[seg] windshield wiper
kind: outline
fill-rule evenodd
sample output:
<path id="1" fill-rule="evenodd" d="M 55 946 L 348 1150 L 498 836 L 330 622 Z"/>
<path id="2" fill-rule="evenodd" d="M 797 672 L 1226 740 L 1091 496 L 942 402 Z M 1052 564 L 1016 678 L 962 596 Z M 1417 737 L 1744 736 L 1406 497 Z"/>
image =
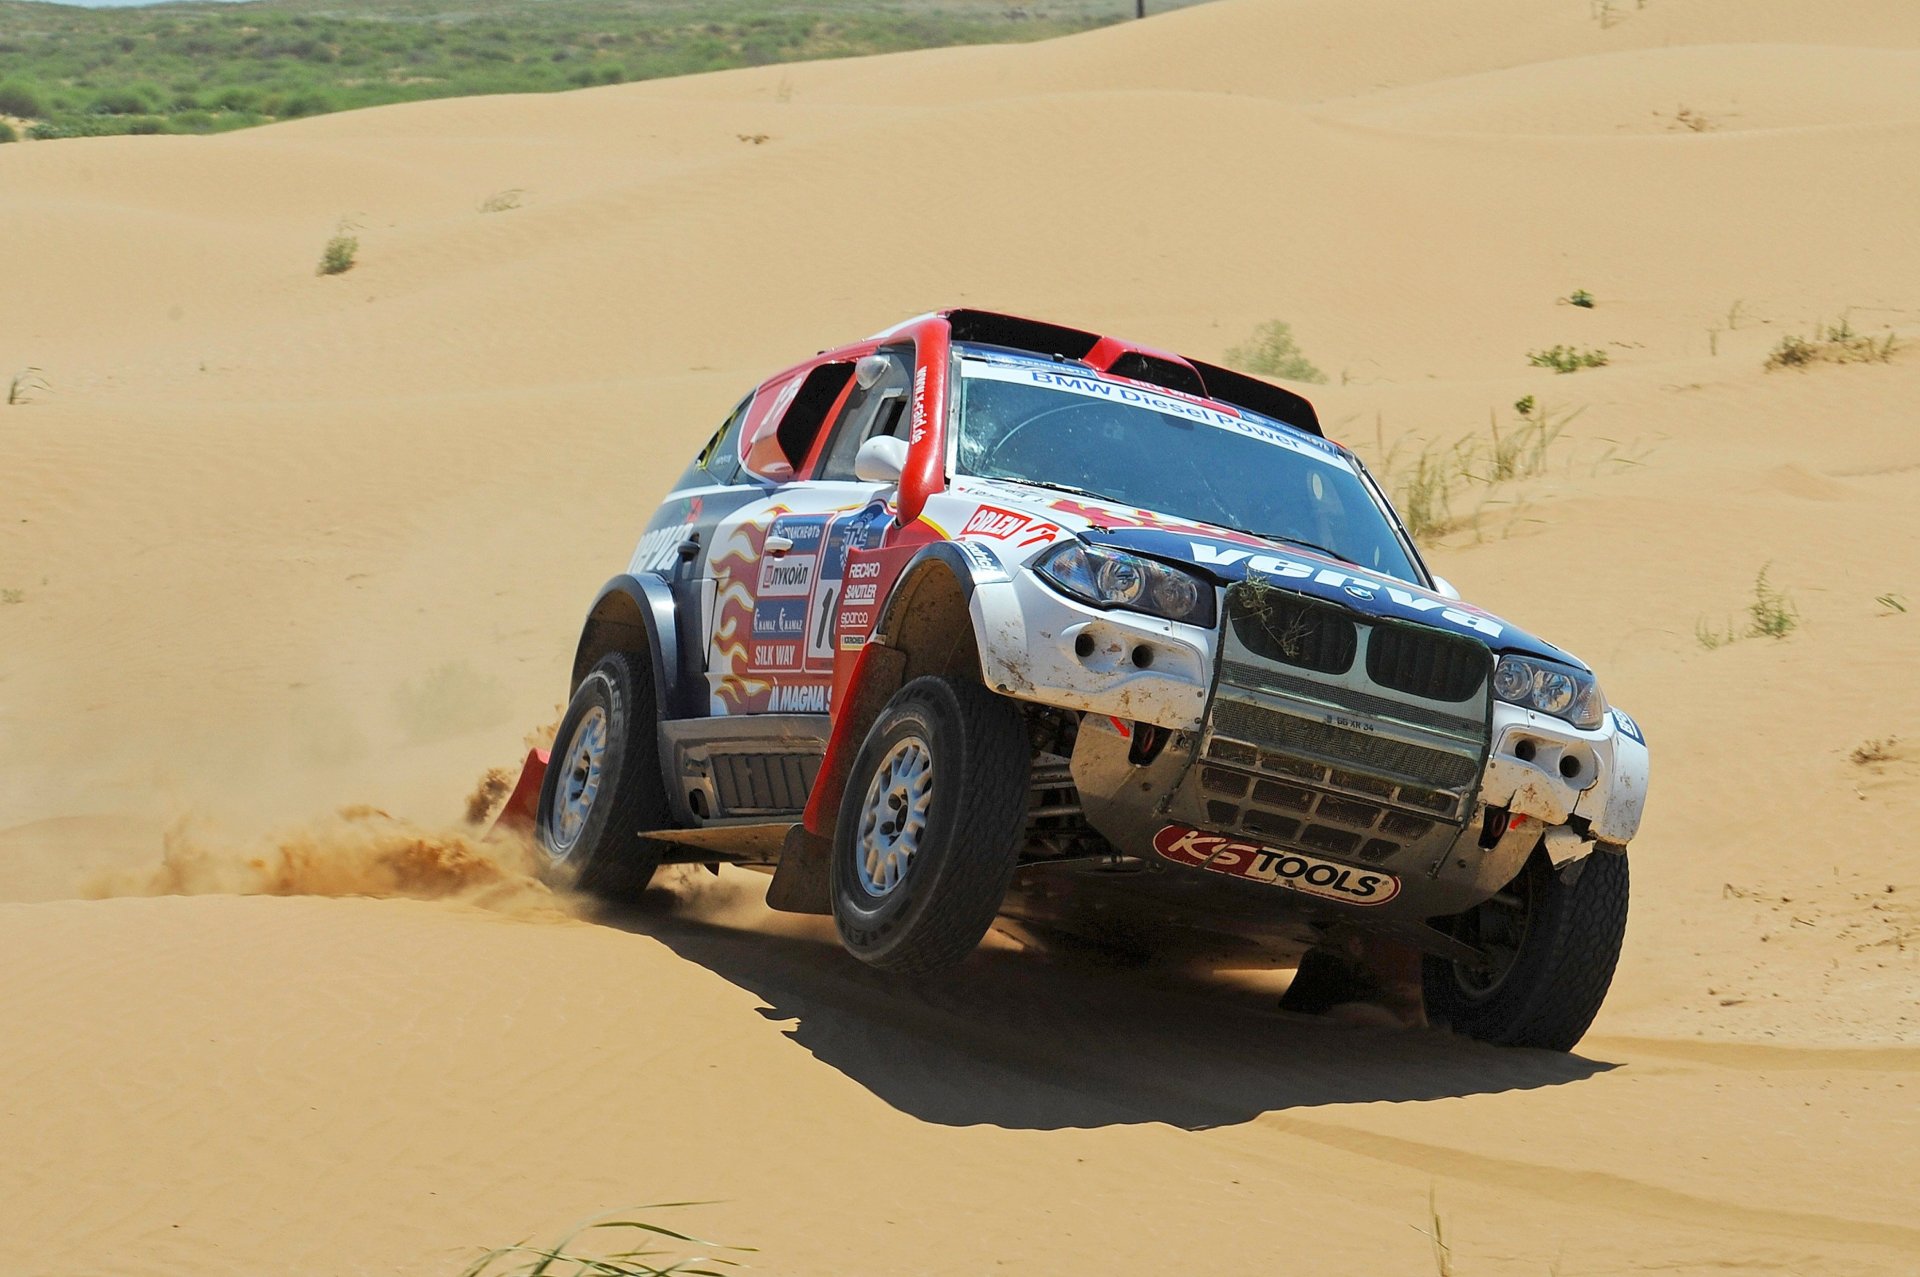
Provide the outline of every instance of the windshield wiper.
<path id="1" fill-rule="evenodd" d="M 1074 486 L 1022 477 L 1018 478 L 1003 476 L 976 476 L 978 477 L 998 479 L 1002 481 L 1047 489 L 1090 498 L 1113 504 L 1127 504 L 1109 495 Z"/>
<path id="2" fill-rule="evenodd" d="M 1358 567 L 1363 565 L 1356 560 L 1330 548 L 1305 539 L 1288 535 L 1266 532 L 1249 532 L 1248 534 L 1275 541 L 1308 549 L 1325 555 L 1343 563 Z"/>

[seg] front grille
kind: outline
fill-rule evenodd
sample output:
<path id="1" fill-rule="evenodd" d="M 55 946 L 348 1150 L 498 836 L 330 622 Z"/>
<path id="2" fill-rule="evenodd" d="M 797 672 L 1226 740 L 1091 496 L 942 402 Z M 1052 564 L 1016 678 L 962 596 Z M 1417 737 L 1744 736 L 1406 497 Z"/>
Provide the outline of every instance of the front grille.
<path id="1" fill-rule="evenodd" d="M 1293 846 L 1368 863 L 1381 863 L 1430 831 L 1440 822 L 1400 812 L 1382 803 L 1311 786 L 1285 783 L 1224 767 L 1203 766 L 1200 781 L 1208 823 L 1270 845 Z"/>
<path id="2" fill-rule="evenodd" d="M 1216 702 L 1213 718 L 1214 732 L 1241 742 L 1282 746 L 1288 753 L 1334 764 L 1347 764 L 1435 788 L 1454 788 L 1471 783 L 1479 772 L 1479 763 L 1474 758 L 1421 746 L 1378 734 L 1314 721 L 1247 702 L 1222 698 Z"/>
<path id="3" fill-rule="evenodd" d="M 1192 818 L 1259 843 L 1378 865 L 1413 849 L 1426 856 L 1444 848 L 1469 818 L 1489 739 L 1488 649 L 1479 643 L 1414 623 L 1382 620 L 1272 586 L 1254 590 L 1241 585 L 1228 592 L 1228 626 L 1198 765 L 1190 775 L 1185 800 Z"/>
<path id="4" fill-rule="evenodd" d="M 1479 691 L 1492 660 L 1485 645 L 1422 627 L 1383 624 L 1371 627 L 1366 658 L 1366 673 L 1377 684 L 1410 694 L 1440 701 L 1465 701 Z"/>
<path id="5" fill-rule="evenodd" d="M 1325 700 L 1331 695 L 1337 695 L 1341 708 L 1372 717 L 1391 719 L 1452 734 L 1476 733 L 1481 725 L 1480 717 L 1447 712 L 1425 705 L 1359 691 L 1343 686 L 1334 691 L 1328 685 L 1272 668 L 1229 659 L 1222 663 L 1221 682 L 1226 685 L 1267 694 L 1283 699 Z"/>
<path id="6" fill-rule="evenodd" d="M 1358 644 L 1358 626 L 1342 609 L 1318 603 L 1290 592 L 1269 588 L 1251 592 L 1244 584 L 1233 590 L 1231 621 L 1237 638 L 1247 649 L 1267 659 L 1324 673 L 1341 674 L 1352 667 Z"/>

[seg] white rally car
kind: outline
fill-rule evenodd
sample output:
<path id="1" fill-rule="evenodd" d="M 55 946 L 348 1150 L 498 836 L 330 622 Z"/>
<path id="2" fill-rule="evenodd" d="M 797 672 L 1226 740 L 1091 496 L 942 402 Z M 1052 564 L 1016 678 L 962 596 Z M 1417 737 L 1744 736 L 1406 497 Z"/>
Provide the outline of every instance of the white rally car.
<path id="1" fill-rule="evenodd" d="M 771 869 L 773 907 L 833 915 L 847 950 L 875 967 L 922 974 L 962 961 L 997 918 L 1152 947 L 1229 941 L 1303 962 L 1290 1002 L 1308 1007 L 1383 969 L 1380 952 L 1414 955 L 1427 1016 L 1487 1041 L 1569 1050 L 1599 1010 L 1626 928 L 1628 855 L 1645 799 L 1649 758 L 1641 732 L 1575 657 L 1465 602 L 1429 572 L 1382 492 L 1352 452 L 1323 438 L 1312 406 L 1292 392 L 1207 363 L 1056 325 L 963 309 L 922 317 L 776 374 L 740 401 L 662 503 L 628 566 L 593 602 L 574 660 L 573 693 L 532 815 L 542 848 L 590 890 L 630 898 L 663 862 L 728 863 Z"/>

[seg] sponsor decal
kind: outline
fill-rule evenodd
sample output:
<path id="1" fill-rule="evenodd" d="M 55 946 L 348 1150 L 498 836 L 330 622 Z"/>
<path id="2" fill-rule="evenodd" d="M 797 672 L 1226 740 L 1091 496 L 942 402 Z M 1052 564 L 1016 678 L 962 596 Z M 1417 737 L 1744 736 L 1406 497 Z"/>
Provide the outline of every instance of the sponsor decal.
<path id="1" fill-rule="evenodd" d="M 877 601 L 878 563 L 852 561 L 853 552 L 878 545 L 890 516 L 878 502 L 836 519 L 827 530 L 821 555 L 819 575 L 811 593 L 806 658 L 809 667 L 831 667 L 836 647 L 846 650 L 844 638 L 836 644 L 836 634 L 844 634 L 851 616 L 863 644 L 872 624 L 871 614 Z"/>
<path id="2" fill-rule="evenodd" d="M 1612 708 L 1611 713 L 1618 731 L 1622 734 L 1642 745 L 1646 744 L 1644 735 L 1636 720 L 1623 711 Z"/>
<path id="3" fill-rule="evenodd" d="M 753 614 L 752 633 L 754 640 L 783 639 L 800 640 L 806 633 L 807 600 L 803 598 L 777 598 L 759 601 Z"/>
<path id="4" fill-rule="evenodd" d="M 629 573 L 647 572 L 665 574 L 670 571 L 678 560 L 679 548 L 696 525 L 694 515 L 688 514 L 683 521 L 655 528 L 644 533 L 630 561 Z"/>
<path id="5" fill-rule="evenodd" d="M 1017 544 L 1023 547 L 1042 543 L 1050 540 L 1061 532 L 1059 525 L 1035 519 L 1025 514 L 989 505 L 981 505 L 969 518 L 959 533 L 960 538 L 983 537 L 1006 541 L 1018 539 Z"/>
<path id="6" fill-rule="evenodd" d="M 916 368 L 912 389 L 910 425 L 910 444 L 915 445 L 921 443 L 924 437 L 928 418 L 927 400 L 927 370 L 925 364 Z"/>
<path id="7" fill-rule="evenodd" d="M 793 643 L 781 644 L 755 643 L 753 651 L 753 666 L 760 669 L 797 668 L 799 663 L 798 645 Z"/>
<path id="8" fill-rule="evenodd" d="M 771 712 L 788 713 L 828 713 L 830 704 L 831 684 L 822 682 L 779 684 L 773 690 L 770 706 Z"/>
<path id="9" fill-rule="evenodd" d="M 1001 562 L 988 548 L 976 541 L 959 540 L 952 543 L 972 562 L 974 580 L 980 583 L 1003 582 L 1011 579 Z"/>
<path id="10" fill-rule="evenodd" d="M 754 641 L 747 652 L 747 668 L 756 671 L 797 671 L 804 667 L 806 647 L 803 642 L 810 612 L 810 599 L 816 585 L 829 515 L 777 515 L 768 523 L 766 536 L 785 538 L 792 547 L 780 556 L 759 554 L 751 634 Z"/>
<path id="11" fill-rule="evenodd" d="M 1400 894 L 1400 880 L 1392 874 L 1346 865 L 1297 852 L 1279 850 L 1223 835 L 1207 833 L 1182 825 L 1167 825 L 1154 836 L 1155 851 L 1171 862 L 1283 888 L 1348 905 L 1373 906 L 1386 903 Z"/>
<path id="12" fill-rule="evenodd" d="M 1244 562 L 1247 573 L 1280 579 L 1309 580 L 1321 585 L 1338 588 L 1355 598 L 1372 601 L 1382 596 L 1397 607 L 1417 616 L 1432 613 L 1452 624 L 1497 639 L 1504 631 L 1504 625 L 1488 616 L 1466 611 L 1450 601 L 1420 594 L 1376 580 L 1334 569 L 1325 569 L 1277 555 L 1256 553 L 1240 548 L 1188 540 L 1196 564 L 1228 568 Z"/>
<path id="13" fill-rule="evenodd" d="M 763 558 L 757 594 L 761 598 L 800 596 L 808 594 L 813 580 L 815 561 L 813 557 L 799 558 L 788 556 Z"/>

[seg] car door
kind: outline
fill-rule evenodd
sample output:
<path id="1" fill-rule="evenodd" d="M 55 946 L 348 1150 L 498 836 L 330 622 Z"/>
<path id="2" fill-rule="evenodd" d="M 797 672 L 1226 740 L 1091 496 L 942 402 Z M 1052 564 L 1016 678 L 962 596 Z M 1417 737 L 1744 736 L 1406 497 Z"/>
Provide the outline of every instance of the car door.
<path id="1" fill-rule="evenodd" d="M 851 459 L 864 439 L 884 430 L 902 430 L 912 360 L 897 350 L 821 365 L 807 374 L 776 430 L 781 458 L 800 454 L 796 477 L 775 487 L 764 500 L 740 507 L 717 528 L 713 560 L 718 601 L 707 662 L 713 713 L 829 713 L 833 671 L 835 622 L 849 549 L 877 544 L 892 520 L 880 485 L 856 480 Z"/>

